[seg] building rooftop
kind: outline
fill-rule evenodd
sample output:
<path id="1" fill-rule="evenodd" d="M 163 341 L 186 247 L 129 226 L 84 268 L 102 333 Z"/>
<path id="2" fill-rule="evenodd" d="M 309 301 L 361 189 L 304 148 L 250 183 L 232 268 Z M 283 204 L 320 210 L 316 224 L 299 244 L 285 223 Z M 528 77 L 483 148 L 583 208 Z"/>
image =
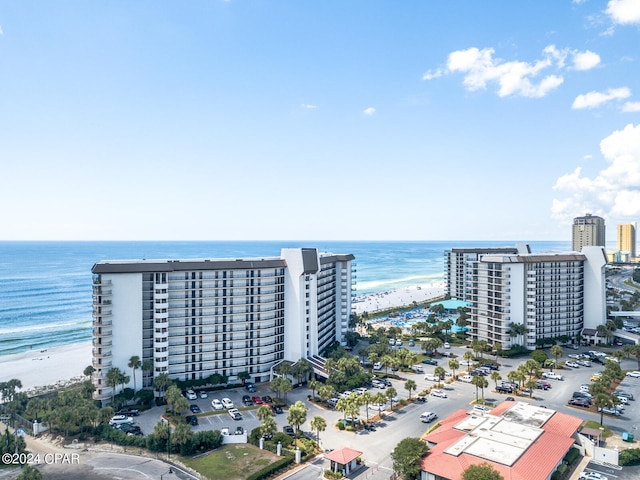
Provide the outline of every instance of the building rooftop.
<path id="1" fill-rule="evenodd" d="M 467 415 L 466 410 L 460 410 L 440 422 L 440 427 L 422 438 L 431 446 L 429 453 L 423 458 L 422 470 L 445 478 L 460 479 L 465 469 L 470 465 L 486 462 L 492 465 L 505 479 L 518 480 L 546 479 L 554 470 L 574 442 L 573 435 L 583 420 L 545 408 L 533 406 L 523 402 L 505 402 L 486 415 Z"/>

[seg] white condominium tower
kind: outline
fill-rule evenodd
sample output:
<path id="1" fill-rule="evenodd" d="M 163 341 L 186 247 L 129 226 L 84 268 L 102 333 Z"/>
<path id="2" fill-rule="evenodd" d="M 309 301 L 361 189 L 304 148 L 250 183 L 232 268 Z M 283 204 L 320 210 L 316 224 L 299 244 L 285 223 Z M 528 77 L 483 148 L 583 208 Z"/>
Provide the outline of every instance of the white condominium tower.
<path id="1" fill-rule="evenodd" d="M 248 372 L 254 382 L 269 381 L 271 367 L 283 360 L 295 361 L 319 355 L 336 341 L 343 343 L 351 311 L 352 271 L 353 255 L 322 253 L 313 248 L 281 249 L 280 257 L 245 259 L 197 259 L 175 260 L 103 261 L 93 265 L 93 356 L 95 400 L 109 400 L 112 392 L 106 381 L 107 371 L 114 366 L 130 375 L 129 359 L 135 355 L 154 364 L 150 372 L 137 372 L 144 378 L 136 385 L 150 386 L 155 376 L 165 372 L 173 379 L 190 380 L 205 378 L 216 373 L 236 382 L 238 373 Z M 126 386 L 133 387 L 133 380 Z"/>
<path id="2" fill-rule="evenodd" d="M 618 224 L 617 227 L 617 247 L 618 251 L 623 252 L 628 252 L 631 258 L 636 258 L 636 224 Z"/>
<path id="3" fill-rule="evenodd" d="M 573 339 L 585 328 L 595 328 L 606 320 L 604 280 L 604 270 L 606 263 L 606 256 L 603 247 L 585 247 L 581 252 L 532 254 L 528 245 L 518 245 L 516 254 L 494 253 L 480 255 L 477 261 L 470 263 L 465 288 L 468 293 L 467 301 L 471 302 L 469 339 L 485 340 L 491 345 L 500 344 L 505 350 L 518 343 L 532 350 L 536 348 L 536 340 L 544 338 L 555 338 L 566 335 Z M 525 335 L 511 336 L 511 324 L 522 325 L 528 330 Z"/>
<path id="4" fill-rule="evenodd" d="M 588 213 L 584 216 L 574 218 L 574 222 L 572 228 L 572 250 L 578 252 L 582 251 L 582 247 L 589 246 L 599 246 L 604 247 L 606 243 L 605 228 L 605 220 L 601 217 L 592 215 Z"/>
<path id="5" fill-rule="evenodd" d="M 451 298 L 461 300 L 470 301 L 471 295 L 470 284 L 466 281 L 472 277 L 474 265 L 478 260 L 481 255 L 494 253 L 497 254 L 516 254 L 518 250 L 514 247 L 506 248 L 454 248 L 449 251 L 445 251 L 444 257 L 446 286 L 447 292 Z"/>

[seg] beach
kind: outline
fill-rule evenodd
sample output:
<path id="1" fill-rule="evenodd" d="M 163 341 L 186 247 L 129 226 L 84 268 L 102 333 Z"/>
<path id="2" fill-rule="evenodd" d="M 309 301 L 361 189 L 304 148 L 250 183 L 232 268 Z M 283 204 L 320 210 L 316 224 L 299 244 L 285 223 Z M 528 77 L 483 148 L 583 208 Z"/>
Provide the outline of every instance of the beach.
<path id="1" fill-rule="evenodd" d="M 92 359 L 91 342 L 85 342 L 76 344 L 29 351 L 0 357 L 0 382 L 5 382 L 11 379 L 19 379 L 23 386 L 22 391 L 31 390 L 43 390 L 48 386 L 56 385 L 63 386 L 72 380 L 82 380 L 86 379 L 83 374 L 84 369 L 91 364 Z"/>
<path id="2" fill-rule="evenodd" d="M 397 307 L 406 306 L 410 306 L 415 302 L 420 303 L 440 297 L 444 295 L 446 286 L 444 282 L 419 285 L 361 296 L 355 297 L 353 305 L 354 313 L 361 314 L 366 311 L 370 313 L 376 311 Z"/>

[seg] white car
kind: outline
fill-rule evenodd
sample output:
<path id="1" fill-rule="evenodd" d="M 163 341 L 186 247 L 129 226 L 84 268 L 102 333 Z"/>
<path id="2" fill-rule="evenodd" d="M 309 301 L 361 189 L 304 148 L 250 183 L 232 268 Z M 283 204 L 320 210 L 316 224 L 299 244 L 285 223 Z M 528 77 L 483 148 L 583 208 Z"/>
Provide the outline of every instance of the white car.
<path id="1" fill-rule="evenodd" d="M 583 357 L 579 354 L 569 354 L 568 357 L 571 358 L 576 359 L 578 360 L 582 358 Z"/>
<path id="2" fill-rule="evenodd" d="M 223 398 L 221 401 L 222 404 L 225 409 L 233 409 L 234 407 L 234 405 L 232 401 L 228 398 Z"/>
<path id="3" fill-rule="evenodd" d="M 601 474 L 597 472 L 586 472 L 584 471 L 580 473 L 579 478 L 578 480 L 608 480 L 608 477 L 604 476 Z"/>
<path id="4" fill-rule="evenodd" d="M 381 362 L 375 362 L 373 366 L 373 370 L 374 370 L 378 371 L 382 369 L 382 365 Z"/>
<path id="5" fill-rule="evenodd" d="M 193 400 L 197 399 L 197 397 L 196 393 L 192 390 L 187 390 L 186 392 L 186 396 L 188 400 Z"/>
<path id="6" fill-rule="evenodd" d="M 566 363 L 565 361 L 565 366 L 567 366 L 573 368 L 579 368 L 580 366 L 577 362 L 571 361 L 567 361 Z"/>
<path id="7" fill-rule="evenodd" d="M 591 362 L 588 360 L 577 360 L 579 361 L 575 362 L 582 366 L 589 367 L 591 367 Z"/>
<path id="8" fill-rule="evenodd" d="M 449 349 L 450 348 L 450 344 L 448 342 L 444 342 L 444 345 L 443 345 L 445 349 Z"/>
<path id="9" fill-rule="evenodd" d="M 424 412 L 420 417 L 421 422 L 425 423 L 429 423 L 437 418 L 437 415 L 433 412 Z"/>
<path id="10" fill-rule="evenodd" d="M 224 408 L 222 404 L 219 399 L 213 399 L 211 402 L 212 408 L 215 410 L 221 410 Z"/>
<path id="11" fill-rule="evenodd" d="M 435 397 L 446 398 L 447 398 L 447 393 L 443 390 L 439 389 L 435 389 L 431 391 L 431 395 Z"/>
<path id="12" fill-rule="evenodd" d="M 234 408 L 232 408 L 228 410 L 228 414 L 235 420 L 241 420 L 242 418 L 242 416 L 238 409 Z"/>
<path id="13" fill-rule="evenodd" d="M 354 392 L 359 394 L 359 395 L 363 394 L 367 392 L 367 389 L 363 387 L 359 387 L 354 390 Z"/>
<path id="14" fill-rule="evenodd" d="M 426 374 L 424 377 L 425 380 L 432 381 L 440 381 L 440 378 L 437 376 L 433 374 Z"/>
<path id="15" fill-rule="evenodd" d="M 112 418 L 109 422 L 110 426 L 125 424 L 125 423 L 132 424 L 134 423 L 134 419 L 131 417 L 124 415 L 116 415 L 112 417 Z"/>
<path id="16" fill-rule="evenodd" d="M 467 383 L 471 383 L 473 379 L 473 377 L 469 375 L 465 375 L 457 378 L 459 379 L 457 380 Z"/>
<path id="17" fill-rule="evenodd" d="M 200 398 L 207 398 L 208 396 L 207 392 L 205 391 L 201 391 L 200 394 Z"/>
<path id="18" fill-rule="evenodd" d="M 412 368 L 414 372 L 419 373 L 424 373 L 424 369 L 423 368 L 421 365 L 414 365 Z"/>
<path id="19" fill-rule="evenodd" d="M 640 378 L 640 371 L 629 371 L 631 372 L 627 372 L 626 375 L 627 376 L 635 378 Z"/>
<path id="20" fill-rule="evenodd" d="M 359 423 L 360 421 L 359 417 L 357 416 L 346 415 L 345 420 L 351 423 Z"/>
<path id="21" fill-rule="evenodd" d="M 229 427 L 222 427 L 220 431 L 223 436 L 229 436 L 230 434 L 230 432 Z"/>
<path id="22" fill-rule="evenodd" d="M 484 414 L 489 412 L 490 408 L 480 405 L 474 405 L 474 407 L 467 413 L 470 414 Z"/>
<path id="23" fill-rule="evenodd" d="M 543 375 L 544 378 L 552 379 L 557 380 L 563 380 L 563 376 L 554 372 L 544 372 Z"/>
<path id="24" fill-rule="evenodd" d="M 381 404 L 375 403 L 369 405 L 369 409 L 380 411 L 381 411 L 385 410 L 386 406 L 385 404 Z"/>

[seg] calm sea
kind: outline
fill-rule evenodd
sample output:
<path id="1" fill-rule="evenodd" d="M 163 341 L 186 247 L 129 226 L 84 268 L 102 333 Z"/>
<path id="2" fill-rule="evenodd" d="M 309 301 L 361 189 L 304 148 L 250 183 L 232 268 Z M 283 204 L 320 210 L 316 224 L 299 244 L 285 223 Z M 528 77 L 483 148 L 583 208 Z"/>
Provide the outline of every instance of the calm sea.
<path id="1" fill-rule="evenodd" d="M 233 258 L 278 256 L 282 247 L 315 247 L 322 251 L 355 254 L 357 266 L 357 294 L 378 292 L 444 280 L 443 253 L 450 248 L 514 246 L 516 242 L 326 242 L 273 241 L 239 242 L 0 242 L 0 355 L 87 341 L 91 339 L 91 267 L 100 260 L 133 259 Z M 570 249 L 570 242 L 529 242 L 534 252 L 566 251 Z"/>

